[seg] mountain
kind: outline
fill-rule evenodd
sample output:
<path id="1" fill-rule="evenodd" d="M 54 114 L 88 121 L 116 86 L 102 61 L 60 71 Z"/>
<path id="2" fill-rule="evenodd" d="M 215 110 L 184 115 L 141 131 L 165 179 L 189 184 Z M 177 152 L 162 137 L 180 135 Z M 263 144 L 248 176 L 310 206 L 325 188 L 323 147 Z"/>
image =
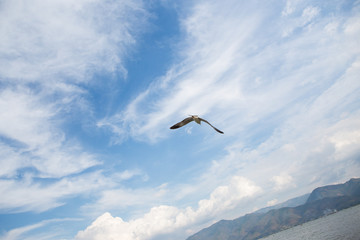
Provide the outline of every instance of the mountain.
<path id="1" fill-rule="evenodd" d="M 271 210 L 265 213 L 261 212 L 257 212 L 232 220 L 222 220 L 202 230 L 186 239 L 189 240 L 249 240 L 261 238 L 291 227 L 316 219 L 323 216 L 355 205 L 360 204 L 360 178 L 356 179 L 352 179 L 343 184 L 331 185 L 317 188 L 312 191 L 305 204 L 294 207 L 286 207 Z"/>
<path id="2" fill-rule="evenodd" d="M 313 190 L 307 201 L 307 202 L 311 202 L 325 198 L 329 198 L 341 196 L 360 196 L 360 187 L 359 189 L 360 182 L 360 178 L 355 179 L 355 177 L 344 184 L 331 185 L 317 188 Z"/>
<path id="3" fill-rule="evenodd" d="M 265 213 L 271 210 L 276 209 L 287 207 L 296 207 L 302 205 L 306 203 L 310 195 L 310 193 L 304 195 L 294 198 L 293 198 L 282 203 L 281 203 L 271 206 L 259 209 L 254 213 Z"/>

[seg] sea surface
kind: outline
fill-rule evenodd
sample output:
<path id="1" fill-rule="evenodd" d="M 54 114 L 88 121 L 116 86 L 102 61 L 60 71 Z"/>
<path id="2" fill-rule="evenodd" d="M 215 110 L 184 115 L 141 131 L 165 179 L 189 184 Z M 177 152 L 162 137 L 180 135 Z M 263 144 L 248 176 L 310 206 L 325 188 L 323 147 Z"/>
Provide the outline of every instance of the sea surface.
<path id="1" fill-rule="evenodd" d="M 264 240 L 360 240 L 360 205 L 358 205 L 353 207 L 331 214 L 313 221 L 308 222 L 298 226 L 282 231 L 261 239 Z"/>

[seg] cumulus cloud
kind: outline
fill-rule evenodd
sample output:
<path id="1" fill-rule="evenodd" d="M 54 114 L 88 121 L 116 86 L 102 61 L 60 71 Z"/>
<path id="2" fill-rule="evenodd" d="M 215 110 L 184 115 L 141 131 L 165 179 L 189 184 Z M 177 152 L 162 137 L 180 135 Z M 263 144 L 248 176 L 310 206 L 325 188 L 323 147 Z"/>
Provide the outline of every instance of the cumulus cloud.
<path id="1" fill-rule="evenodd" d="M 105 213 L 94 221 L 88 228 L 78 233 L 75 239 L 116 239 L 133 240 L 150 239 L 156 235 L 168 233 L 178 229 L 184 229 L 205 220 L 210 216 L 214 217 L 224 211 L 230 210 L 239 205 L 243 199 L 253 196 L 261 191 L 261 188 L 249 180 L 239 176 L 234 176 L 231 180 L 228 185 L 220 186 L 213 191 L 208 199 L 199 200 L 197 210 L 190 207 L 182 209 L 172 206 L 165 205 L 154 207 L 147 213 L 143 217 L 128 221 L 125 221 L 119 217 L 114 217 L 109 213 Z"/>

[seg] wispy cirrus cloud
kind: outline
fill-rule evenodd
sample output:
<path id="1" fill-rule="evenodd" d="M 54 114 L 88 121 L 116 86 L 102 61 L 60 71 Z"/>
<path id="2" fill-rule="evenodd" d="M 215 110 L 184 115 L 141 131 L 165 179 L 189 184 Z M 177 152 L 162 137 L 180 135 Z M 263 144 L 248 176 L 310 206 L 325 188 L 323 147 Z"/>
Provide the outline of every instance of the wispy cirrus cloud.
<path id="1" fill-rule="evenodd" d="M 351 176 L 358 176 L 359 168 L 359 67 L 359 11 L 355 3 L 333 2 L 325 4 L 306 1 L 267 2 L 259 1 L 246 2 L 230 1 L 226 3 L 214 1 L 186 2 L 187 6 L 179 10 L 181 34 L 174 65 L 161 77 L 131 101 L 126 107 L 97 121 L 97 127 L 108 127 L 113 135 L 113 143 L 120 143 L 128 138 L 157 144 L 167 137 L 168 127 L 187 114 L 205 115 L 211 122 L 225 132 L 216 148 L 226 151 L 226 156 L 202 155 L 201 170 L 197 169 L 197 177 L 190 173 L 181 183 L 151 184 L 139 187 L 129 184 L 128 188 L 120 183 L 137 178 L 146 183 L 151 178 L 142 170 L 135 167 L 117 174 L 86 170 L 103 162 L 87 150 L 64 127 L 72 114 L 81 111 L 82 118 L 92 118 L 90 105 L 86 98 L 86 86 L 92 85 L 94 73 L 125 77 L 124 58 L 136 42 L 137 29 L 143 30 L 147 15 L 140 1 L 50 1 L 3 1 L 0 10 L 0 136 L 0 163 L 7 163 L 0 171 L 0 190 L 6 198 L 0 200 L 2 212 L 44 211 L 60 206 L 73 196 L 91 196 L 93 200 L 81 208 L 90 214 L 111 211 L 114 216 L 122 209 L 142 205 L 143 209 L 134 213 L 129 211 L 124 219 L 104 214 L 85 230 L 78 233 L 78 238 L 107 238 L 112 235 L 126 239 L 150 239 L 163 234 L 179 233 L 179 240 L 219 218 L 233 218 L 264 205 L 272 199 L 282 201 L 306 192 L 319 185 L 346 180 Z M 196 149 L 209 149 L 207 144 L 220 136 L 208 135 L 205 141 L 197 141 Z"/>
<path id="2" fill-rule="evenodd" d="M 7 232 L 1 236 L 0 237 L 1 240 L 13 240 L 20 239 L 20 238 L 25 240 L 40 239 L 38 240 L 45 239 L 43 240 L 48 239 L 56 237 L 58 237 L 62 234 L 60 232 L 44 233 L 32 234 L 32 232 L 42 228 L 48 225 L 55 224 L 59 225 L 57 224 L 64 222 L 78 221 L 80 219 L 76 219 L 67 218 L 63 219 L 57 219 L 45 220 L 28 226 L 17 228 Z"/>
<path id="3" fill-rule="evenodd" d="M 182 186 L 192 192 L 204 185 L 218 186 L 221 180 L 234 176 L 242 176 L 255 182 L 257 186 L 269 190 L 259 199 L 252 199 L 256 205 L 274 199 L 280 202 L 305 193 L 321 185 L 344 181 L 351 177 L 356 177 L 360 168 L 358 132 L 360 86 L 358 81 L 360 52 L 358 41 L 360 32 L 357 26 L 359 13 L 356 4 L 342 8 L 343 2 L 315 5 L 310 1 L 288 1 L 284 3 L 234 3 L 225 4 L 209 1 L 201 1 L 193 4 L 182 16 L 181 22 L 184 38 L 179 48 L 179 63 L 170 68 L 165 75 L 138 96 L 123 110 L 100 121 L 98 126 L 108 126 L 120 140 L 130 137 L 143 141 L 158 142 L 167 137 L 164 128 L 187 114 L 207 115 L 207 119 L 214 119 L 214 124 L 225 132 L 228 155 L 212 161 L 192 184 L 193 189 Z M 101 229 L 112 232 L 109 222 L 128 226 L 132 223 L 107 215 L 77 236 Z M 173 212 L 172 218 L 178 214 L 179 208 L 169 207 L 167 212 Z M 235 209 L 231 218 L 242 214 Z M 137 235 L 125 235 L 130 239 L 136 239 Z M 139 237 L 141 239 L 151 239 L 152 235 Z"/>
<path id="4" fill-rule="evenodd" d="M 224 18 L 229 9 L 211 4 L 200 3 L 195 6 L 193 12 L 186 18 L 180 20 L 185 38 L 178 50 L 181 54 L 181 63 L 173 66 L 159 81 L 152 83 L 147 90 L 138 95 L 124 110 L 99 122 L 99 126 L 108 126 L 116 134 L 120 136 L 134 137 L 138 139 L 143 136 L 150 141 L 155 141 L 164 136 L 158 131 L 161 127 L 160 125 L 174 120 L 179 116 L 193 113 L 204 114 L 215 108 L 219 109 L 231 105 L 233 101 L 240 101 L 242 94 L 240 90 L 239 77 L 229 70 L 235 67 L 234 62 L 237 56 L 242 53 L 241 47 L 248 39 L 261 21 L 261 17 L 256 12 L 253 17 L 246 14 L 249 9 L 237 8 L 241 12 L 232 11 Z M 240 13 L 250 17 L 241 19 L 237 17 Z M 232 28 L 239 29 L 236 31 L 227 31 Z M 226 30 L 220 30 L 225 26 Z M 245 6 L 251 8 L 256 6 Z"/>
<path id="5" fill-rule="evenodd" d="M 98 71 L 106 71 L 110 72 L 125 71 L 123 64 L 123 58 L 128 52 L 128 47 L 134 44 L 136 31 L 133 27 L 138 20 L 140 24 L 144 23 L 145 18 L 140 18 L 145 14 L 140 1 L 136 4 L 132 1 L 122 1 L 121 3 L 109 2 L 102 4 L 98 1 L 85 0 L 74 3 L 70 1 L 54 1 L 46 3 L 35 0 L 31 2 L 19 0 L 15 1 L 4 1 L 1 7 L 1 18 L 2 34 L 0 39 L 1 61 L 0 73 L 3 79 L 15 79 L 23 81 L 34 81 L 46 84 L 63 82 L 67 83 L 86 82 L 91 79 L 91 73 Z"/>
<path id="6" fill-rule="evenodd" d="M 321 11 L 321 6 L 313 6 L 305 0 L 286 16 L 276 12 L 279 6 L 261 8 L 258 3 L 240 5 L 232 4 L 233 8 L 229 10 L 228 5 L 218 5 L 212 2 L 195 4 L 181 21 L 184 37 L 183 43 L 179 48 L 181 63 L 174 65 L 164 76 L 142 93 L 122 111 L 99 122 L 99 126 L 109 126 L 114 135 L 132 137 L 143 140 L 156 141 L 164 137 L 163 125 L 172 123 L 180 116 L 195 113 L 202 115 L 208 115 L 219 123 L 227 122 L 222 129 L 229 134 L 238 134 L 264 119 L 277 119 L 287 117 L 298 101 L 298 107 L 306 107 L 304 99 L 310 101 L 333 84 L 339 74 L 351 65 L 358 53 L 358 48 L 350 47 L 357 43 L 355 35 L 350 36 L 346 30 L 354 19 L 344 17 L 340 11 L 336 18 L 326 9 Z M 285 38 L 282 32 L 292 29 Z M 330 26 L 337 26 L 329 33 Z"/>
<path id="7" fill-rule="evenodd" d="M 2 1 L 0 8 L 0 144 L 0 161 L 4 167 L 0 171 L 1 178 L 0 189 L 8 197 L 1 199 L 1 209 L 8 211 L 44 211 L 62 204 L 62 199 L 72 195 L 90 191 L 87 187 L 80 189 L 70 187 L 66 190 L 66 180 L 71 176 L 70 182 L 74 181 L 73 176 L 89 168 L 103 163 L 95 155 L 84 149 L 79 141 L 66 128 L 67 123 L 74 120 L 73 116 L 80 112 L 92 119 L 92 107 L 86 97 L 87 91 L 85 87 L 95 83 L 94 74 L 101 72 L 111 76 L 120 76 L 123 80 L 127 74 L 124 65 L 124 59 L 136 44 L 136 37 L 144 30 L 134 26 L 146 26 L 147 13 L 144 9 L 142 2 L 126 1 L 117 2 L 109 1 L 105 3 L 101 1 L 85 0 L 75 2 L 67 1 L 54 1 L 50 2 L 17 0 L 15 1 Z M 43 187 L 42 181 L 46 177 L 55 181 Z M 24 197 L 30 192 L 36 195 L 33 199 Z M 92 188 L 97 189 L 98 184 L 94 184 Z"/>
<path id="8" fill-rule="evenodd" d="M 35 168 L 39 176 L 50 177 L 60 177 L 79 172 L 89 167 L 100 164 L 91 154 L 80 152 L 81 147 L 75 140 L 71 145 L 68 141 L 64 133 L 59 127 L 63 122 L 57 116 L 59 111 L 57 102 L 43 104 L 43 97 L 37 95 L 35 90 L 23 88 L 19 89 L 5 89 L 1 92 L 0 105 L 1 115 L 0 125 L 1 123 L 0 132 L 2 136 L 3 156 L 2 161 L 6 161 L 5 167 L 8 162 L 12 162 L 11 168 L 2 174 L 9 177 L 13 177 L 20 168 Z M 60 164 L 64 168 L 58 168 Z M 9 156 L 13 159 L 9 161 Z M 11 155 L 6 155 L 11 152 Z"/>
<path id="9" fill-rule="evenodd" d="M 114 187 L 115 183 L 110 179 L 105 177 L 99 172 L 92 173 L 84 174 L 80 176 L 66 177 L 58 180 L 54 179 L 52 184 L 38 182 L 34 180 L 32 174 L 25 174 L 22 179 L 0 179 L 0 191 L 5 193 L 0 202 L 0 212 L 26 212 L 30 211 L 35 212 L 42 212 L 61 206 L 65 204 L 65 199 L 76 195 L 78 196 L 92 193 L 93 191 L 101 189 L 105 187 Z"/>

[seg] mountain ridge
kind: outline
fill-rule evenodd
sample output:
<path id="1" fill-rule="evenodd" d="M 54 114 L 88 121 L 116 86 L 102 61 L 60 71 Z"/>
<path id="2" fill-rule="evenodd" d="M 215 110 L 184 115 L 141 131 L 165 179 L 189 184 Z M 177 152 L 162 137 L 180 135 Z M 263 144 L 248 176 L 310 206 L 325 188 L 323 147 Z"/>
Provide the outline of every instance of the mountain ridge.
<path id="1" fill-rule="evenodd" d="M 297 207 L 297 206 L 305 204 L 309 197 L 311 193 L 309 193 L 287 200 L 284 202 L 267 207 L 265 207 L 255 211 L 254 213 L 265 213 L 271 210 L 286 207 Z"/>

